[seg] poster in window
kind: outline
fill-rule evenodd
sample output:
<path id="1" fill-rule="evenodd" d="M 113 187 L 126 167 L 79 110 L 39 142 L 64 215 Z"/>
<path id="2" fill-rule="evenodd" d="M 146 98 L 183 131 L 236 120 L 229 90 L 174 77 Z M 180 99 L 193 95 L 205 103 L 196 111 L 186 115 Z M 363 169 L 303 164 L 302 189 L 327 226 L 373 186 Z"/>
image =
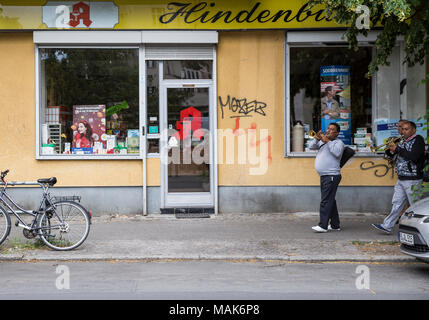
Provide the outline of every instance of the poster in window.
<path id="1" fill-rule="evenodd" d="M 90 154 L 99 152 L 101 143 L 104 149 L 107 143 L 100 138 L 105 135 L 105 113 L 106 109 L 105 105 L 75 105 L 73 108 L 73 123 L 72 127 L 73 131 L 73 135 L 72 154 Z M 94 149 L 94 145 L 99 146 Z"/>
<path id="2" fill-rule="evenodd" d="M 330 123 L 336 123 L 340 125 L 340 131 L 338 138 L 344 142 L 344 144 L 349 145 L 351 144 L 351 108 L 350 73 L 350 66 L 334 65 L 328 66 L 321 66 L 320 70 L 321 86 L 321 131 L 325 133 Z"/>
<path id="3" fill-rule="evenodd" d="M 378 119 L 380 120 L 376 120 L 377 127 L 376 144 L 380 145 L 386 142 L 389 137 L 399 137 L 398 128 L 397 124 L 399 120 L 400 119 Z M 381 148 L 378 152 L 382 152 Z"/>
<path id="4" fill-rule="evenodd" d="M 380 119 L 376 120 L 377 128 L 376 141 L 376 145 L 380 145 L 386 142 L 388 138 L 393 137 L 399 137 L 398 128 L 398 122 L 400 119 L 397 118 L 393 119 Z M 409 119 L 416 124 L 416 134 L 422 136 L 426 140 L 427 137 L 426 122 L 424 119 Z"/>

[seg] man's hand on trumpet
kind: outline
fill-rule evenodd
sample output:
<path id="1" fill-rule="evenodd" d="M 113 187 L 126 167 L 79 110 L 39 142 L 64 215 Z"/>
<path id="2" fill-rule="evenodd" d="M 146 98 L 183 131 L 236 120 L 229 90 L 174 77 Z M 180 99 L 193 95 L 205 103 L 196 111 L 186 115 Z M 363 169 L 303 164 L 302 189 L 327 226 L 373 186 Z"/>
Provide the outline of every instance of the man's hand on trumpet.
<path id="1" fill-rule="evenodd" d="M 327 143 L 332 140 L 336 138 L 332 136 L 332 130 L 327 130 L 326 132 L 322 132 L 320 129 L 316 134 L 312 129 L 309 134 L 309 136 L 317 140 L 317 141 L 321 141 L 326 144 Z"/>
<path id="2" fill-rule="evenodd" d="M 397 144 L 393 143 L 392 142 L 389 146 L 390 153 L 393 154 L 395 153 L 397 146 Z"/>
<path id="3" fill-rule="evenodd" d="M 326 144 L 327 143 L 332 140 L 329 137 L 329 132 L 324 133 L 320 132 L 320 140 L 324 143 Z"/>
<path id="4" fill-rule="evenodd" d="M 337 137 L 333 137 L 332 132 L 332 131 L 329 127 L 326 132 L 319 131 L 316 135 L 315 138 L 320 141 L 321 141 L 326 144 L 327 143 L 336 138 Z"/>

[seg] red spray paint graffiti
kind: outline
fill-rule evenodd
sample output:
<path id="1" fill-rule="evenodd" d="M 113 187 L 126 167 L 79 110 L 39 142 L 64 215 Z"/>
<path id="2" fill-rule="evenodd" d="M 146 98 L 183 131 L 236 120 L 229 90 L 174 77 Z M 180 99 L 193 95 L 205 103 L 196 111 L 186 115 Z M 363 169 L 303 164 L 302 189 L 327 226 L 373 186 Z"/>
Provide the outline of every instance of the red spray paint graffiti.
<path id="1" fill-rule="evenodd" d="M 251 135 L 250 137 L 249 146 L 253 147 L 257 147 L 258 146 L 262 143 L 268 143 L 268 156 L 269 164 L 273 163 L 272 162 L 271 145 L 272 136 L 267 136 L 267 137 L 261 140 L 256 140 L 256 135 Z M 233 130 L 233 134 L 237 136 L 239 136 L 245 133 L 248 133 L 248 130 L 256 130 L 257 128 L 257 124 L 255 123 L 251 123 L 250 128 L 244 130 L 240 130 L 240 118 L 236 118 L 235 121 L 235 127 Z"/>

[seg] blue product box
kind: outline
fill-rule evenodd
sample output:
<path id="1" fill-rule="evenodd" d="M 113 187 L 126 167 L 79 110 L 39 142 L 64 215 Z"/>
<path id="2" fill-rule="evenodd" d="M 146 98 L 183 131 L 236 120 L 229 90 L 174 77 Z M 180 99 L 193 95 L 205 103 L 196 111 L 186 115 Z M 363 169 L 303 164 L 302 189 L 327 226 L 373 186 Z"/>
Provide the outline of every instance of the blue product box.
<path id="1" fill-rule="evenodd" d="M 93 149 L 91 148 L 72 148 L 72 154 L 93 154 Z"/>

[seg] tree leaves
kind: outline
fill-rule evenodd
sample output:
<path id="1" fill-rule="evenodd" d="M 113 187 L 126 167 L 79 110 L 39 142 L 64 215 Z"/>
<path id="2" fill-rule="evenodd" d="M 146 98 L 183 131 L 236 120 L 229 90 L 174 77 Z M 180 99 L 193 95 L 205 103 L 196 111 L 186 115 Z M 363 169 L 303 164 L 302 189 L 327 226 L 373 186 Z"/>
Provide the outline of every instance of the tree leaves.
<path id="1" fill-rule="evenodd" d="M 370 10 L 371 29 L 382 27 L 382 31 L 375 41 L 376 53 L 368 68 L 368 77 L 374 75 L 378 70 L 379 66 L 389 65 L 389 58 L 396 44 L 398 39 L 404 39 L 404 48 L 405 52 L 404 63 L 411 67 L 417 64 L 423 64 L 425 57 L 429 51 L 429 40 L 428 36 L 429 24 L 429 1 L 421 0 L 309 0 L 309 6 L 320 5 L 325 6 L 326 11 L 333 14 L 335 21 L 347 26 L 346 37 L 351 49 L 356 49 L 358 45 L 357 36 L 361 34 L 366 35 L 368 30 L 358 28 L 356 22 L 361 12 L 356 10 L 363 5 L 367 6 Z"/>

